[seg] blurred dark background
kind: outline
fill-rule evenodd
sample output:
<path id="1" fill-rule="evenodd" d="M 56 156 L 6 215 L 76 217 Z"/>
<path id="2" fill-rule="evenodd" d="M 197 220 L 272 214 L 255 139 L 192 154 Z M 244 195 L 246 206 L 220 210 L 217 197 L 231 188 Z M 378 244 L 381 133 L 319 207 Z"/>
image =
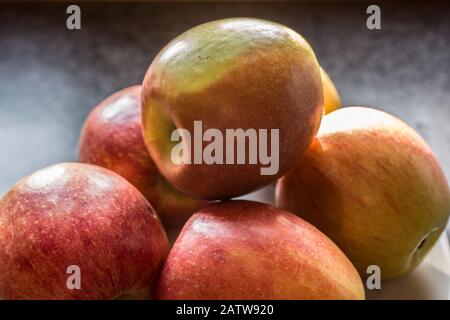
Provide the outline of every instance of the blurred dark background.
<path id="1" fill-rule="evenodd" d="M 66 3 L 28 4 L 0 3 L 0 195 L 7 191 L 19 178 L 52 163 L 76 160 L 79 132 L 87 113 L 99 102 L 114 91 L 130 85 L 140 83 L 150 62 L 164 44 L 181 32 L 200 23 L 215 19 L 237 16 L 259 17 L 286 24 L 303 35 L 313 46 L 320 62 L 334 80 L 346 105 L 367 105 L 377 107 L 399 116 L 418 130 L 435 151 L 449 178 L 450 169 L 450 4 L 445 2 L 378 2 L 381 8 L 381 30 L 367 30 L 366 25 L 366 9 L 370 2 L 252 2 L 88 3 L 80 3 L 82 14 L 82 30 L 70 32 L 66 27 Z"/>

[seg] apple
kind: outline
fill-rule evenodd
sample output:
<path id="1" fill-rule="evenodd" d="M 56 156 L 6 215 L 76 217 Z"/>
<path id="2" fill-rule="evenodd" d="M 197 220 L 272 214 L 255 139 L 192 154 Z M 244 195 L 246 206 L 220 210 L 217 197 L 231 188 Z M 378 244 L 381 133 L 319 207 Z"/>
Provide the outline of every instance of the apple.
<path id="1" fill-rule="evenodd" d="M 142 99 L 142 117 L 144 140 L 155 163 L 164 177 L 178 189 L 188 194 L 205 199 L 226 199 L 246 194 L 272 182 L 285 173 L 310 143 L 318 129 L 323 112 L 323 95 L 319 65 L 309 44 L 297 33 L 283 25 L 263 20 L 247 18 L 233 18 L 209 22 L 193 28 L 174 39 L 153 60 L 143 80 Z M 180 129 L 193 135 L 195 125 L 199 120 L 205 130 L 213 129 L 225 136 L 227 129 L 259 130 L 279 130 L 279 166 L 273 174 L 261 174 L 262 161 L 226 164 L 216 163 L 175 163 L 172 156 L 177 142 L 172 139 L 175 130 Z M 228 150 L 225 145 L 218 150 L 224 155 Z M 201 148 L 208 144 L 205 137 L 200 142 Z M 181 140 L 186 142 L 186 135 L 181 134 Z"/>
<path id="2" fill-rule="evenodd" d="M 133 298 L 144 298 L 153 296 L 155 283 L 168 252 L 168 243 L 165 233 L 153 208 L 135 187 L 114 172 L 94 165 L 71 163 L 63 163 L 54 165 L 38 171 L 19 181 L 0 201 L 0 299 L 112 299 L 124 297 Z"/>
<path id="3" fill-rule="evenodd" d="M 338 247 L 315 227 L 291 213 L 273 206 L 251 201 L 235 200 L 211 204 L 194 214 L 188 221 L 175 243 L 163 268 L 157 288 L 157 296 L 161 299 L 351 299 L 365 299 L 364 290 L 362 282 L 355 268 Z"/>
<path id="4" fill-rule="evenodd" d="M 188 218 L 197 210 L 206 205 L 206 201 L 192 198 L 183 194 L 170 185 L 159 172 L 148 152 L 143 139 L 141 129 L 140 100 L 141 86 L 131 86 L 115 93 L 96 106 L 89 115 L 82 130 L 79 146 L 79 160 L 84 163 L 89 163 L 101 166 L 116 172 L 133 184 L 146 197 L 156 210 L 170 238 L 175 238 Z"/>
<path id="5" fill-rule="evenodd" d="M 342 106 L 340 96 L 333 82 L 329 76 L 325 71 L 323 68 L 320 68 L 321 77 L 323 89 L 324 103 L 325 110 L 325 114 L 327 114 L 337 109 Z"/>
<path id="6" fill-rule="evenodd" d="M 431 149 L 413 129 L 397 118 L 384 112 L 364 107 L 349 107 L 332 112 L 325 116 L 316 139 L 290 172 L 278 181 L 276 191 L 276 201 L 278 205 L 297 214 L 316 226 L 336 243 L 350 259 L 362 275 L 366 274 L 368 265 L 380 266 L 382 279 L 396 278 L 405 275 L 416 267 L 423 259 L 445 228 L 450 213 L 450 198 L 448 185 L 443 172 Z"/>

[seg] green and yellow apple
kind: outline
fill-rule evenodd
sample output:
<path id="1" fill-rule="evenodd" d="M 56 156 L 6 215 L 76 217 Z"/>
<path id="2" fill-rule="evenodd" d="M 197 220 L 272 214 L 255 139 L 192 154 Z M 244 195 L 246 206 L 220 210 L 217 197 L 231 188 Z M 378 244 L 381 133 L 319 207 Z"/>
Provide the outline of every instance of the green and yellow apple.
<path id="1" fill-rule="evenodd" d="M 265 204 L 248 201 L 237 200 L 211 204 L 194 214 L 188 221 L 173 247 L 163 268 L 157 288 L 157 296 L 161 299 L 365 299 L 364 290 L 362 282 L 356 270 L 349 260 L 335 244 L 315 227 L 291 213 Z"/>
<path id="2" fill-rule="evenodd" d="M 114 172 L 94 165 L 71 163 L 54 165 L 38 171 L 19 181 L 0 201 L 0 299 L 113 299 L 126 296 L 130 298 L 145 298 L 153 296 L 155 283 L 168 252 L 168 242 L 164 231 L 155 212 L 148 202 L 135 187 Z M 67 285 L 72 283 L 71 276 L 77 277 L 74 287 Z"/>
<path id="3" fill-rule="evenodd" d="M 155 163 L 167 180 L 183 192 L 205 199 L 224 199 L 245 194 L 266 185 L 286 172 L 310 143 L 318 128 L 323 114 L 323 95 L 319 65 L 312 49 L 302 36 L 282 25 L 264 20 L 245 18 L 234 18 L 215 21 L 200 25 L 180 35 L 163 48 L 151 64 L 143 81 L 142 98 L 142 117 L 144 140 Z M 253 164 L 248 161 L 244 164 L 230 163 L 174 163 L 171 153 L 179 141 L 173 141 L 172 134 L 175 129 L 182 129 L 193 135 L 195 121 L 201 121 L 204 132 L 211 129 L 225 136 L 227 129 L 258 130 L 280 130 L 277 143 L 279 159 L 277 170 L 271 174 L 261 174 L 262 161 Z M 204 138 L 200 143 L 200 153 L 211 142 Z M 226 155 L 227 149 L 224 143 L 216 154 Z M 188 154 L 194 158 L 197 151 L 194 146 Z M 181 142 L 191 140 L 181 133 Z"/>
<path id="4" fill-rule="evenodd" d="M 350 107 L 335 111 L 324 117 L 317 137 L 292 170 L 278 181 L 276 192 L 276 200 L 278 205 L 297 214 L 316 226 L 336 243 L 351 260 L 361 275 L 365 275 L 368 265 L 380 266 L 382 279 L 396 278 L 405 275 L 420 263 L 445 228 L 450 213 L 450 198 L 448 185 L 443 172 L 431 149 L 413 129 L 397 118 L 384 112 L 369 108 L 359 107 Z"/>
<path id="5" fill-rule="evenodd" d="M 111 170 L 121 175 L 139 189 L 154 207 L 167 231 L 170 238 L 175 237 L 192 213 L 206 205 L 206 201 L 192 198 L 183 194 L 170 185 L 158 171 L 147 150 L 142 137 L 140 103 L 141 86 L 133 86 L 117 92 L 106 99 L 93 109 L 85 122 L 81 135 L 79 146 L 79 158 L 80 162 L 95 164 Z"/>

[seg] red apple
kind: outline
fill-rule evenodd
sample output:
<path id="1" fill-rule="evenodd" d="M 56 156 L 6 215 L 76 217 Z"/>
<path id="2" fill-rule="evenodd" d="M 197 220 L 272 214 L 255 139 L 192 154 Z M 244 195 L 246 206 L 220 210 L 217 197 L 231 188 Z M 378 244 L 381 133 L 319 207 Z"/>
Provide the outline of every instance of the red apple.
<path id="1" fill-rule="evenodd" d="M 165 264 L 158 284 L 157 293 L 160 299 L 364 299 L 364 288 L 357 271 L 337 246 L 316 228 L 298 217 L 284 210 L 256 202 L 236 200 L 212 204 L 196 213 L 188 221 L 174 245 Z"/>
<path id="2" fill-rule="evenodd" d="M 183 194 L 170 185 L 162 176 L 149 155 L 143 140 L 141 129 L 140 100 L 141 86 L 133 86 L 115 93 L 96 106 L 89 115 L 82 130 L 79 147 L 79 161 L 98 165 L 109 169 L 119 174 L 138 188 L 154 207 L 169 234 L 175 237 L 189 217 L 198 209 L 206 205 L 206 201 L 192 198 Z"/>
<path id="3" fill-rule="evenodd" d="M 378 265 L 381 270 L 381 277 L 385 279 L 400 277 L 414 269 L 423 259 L 445 228 L 450 213 L 450 197 L 448 185 L 442 169 L 430 148 L 414 130 L 402 121 L 384 112 L 369 108 L 350 107 L 335 111 L 324 117 L 317 138 L 291 171 L 279 180 L 276 192 L 277 204 L 295 213 L 309 221 L 330 237 L 347 255 L 363 276 L 367 274 L 368 265 Z"/>
<path id="4" fill-rule="evenodd" d="M 93 165 L 69 163 L 54 165 L 36 172 L 18 182 L 0 201 L 0 299 L 113 299 L 125 296 L 139 298 L 152 296 L 154 283 L 168 252 L 168 243 L 165 233 L 153 208 L 135 187 L 114 172 Z M 70 266 L 79 267 L 79 279 L 80 289 L 67 286 L 71 271 Z"/>
<path id="5" fill-rule="evenodd" d="M 227 199 L 249 193 L 268 184 L 284 174 L 295 162 L 299 155 L 307 148 L 318 129 L 323 112 L 323 92 L 319 65 L 312 49 L 303 37 L 288 27 L 269 21 L 247 18 L 234 18 L 209 22 L 190 29 L 173 40 L 159 53 L 150 66 L 143 81 L 142 100 L 143 133 L 145 142 L 154 161 L 167 180 L 182 192 L 206 199 Z M 250 147 L 250 141 L 244 152 L 233 152 L 236 146 L 226 133 L 238 129 L 255 134 L 266 130 L 271 133 L 265 143 L 261 137 Z M 173 153 L 179 142 L 185 147 L 182 153 L 186 161 L 174 161 Z M 204 135 L 202 140 L 196 140 L 196 126 L 200 121 L 204 133 L 209 130 L 211 136 Z M 266 166 L 261 146 L 266 147 L 273 161 Z M 211 160 L 204 160 L 212 148 L 214 156 Z M 239 163 L 238 156 L 246 157 L 245 163 Z M 177 128 L 181 138 L 172 135 Z M 256 161 L 252 162 L 249 157 L 256 157 Z M 277 149 L 271 147 L 273 140 Z M 278 129 L 279 137 L 274 134 Z M 186 154 L 192 157 L 188 161 Z M 265 168 L 271 169 L 264 173 Z"/>

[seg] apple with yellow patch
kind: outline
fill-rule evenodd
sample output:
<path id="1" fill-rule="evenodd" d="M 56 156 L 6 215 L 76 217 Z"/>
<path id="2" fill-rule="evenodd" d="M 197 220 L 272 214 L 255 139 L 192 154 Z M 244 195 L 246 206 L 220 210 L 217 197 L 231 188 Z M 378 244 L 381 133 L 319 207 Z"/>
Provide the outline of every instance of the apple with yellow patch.
<path id="1" fill-rule="evenodd" d="M 278 205 L 297 214 L 316 226 L 336 243 L 350 259 L 362 275 L 366 275 L 367 266 L 376 265 L 380 267 L 382 279 L 396 278 L 405 275 L 416 267 L 424 258 L 444 230 L 450 213 L 450 197 L 448 185 L 444 173 L 432 151 L 422 138 L 409 126 L 394 116 L 372 108 L 356 107 L 349 107 L 335 111 L 324 117 L 317 137 L 292 170 L 278 181 L 276 192 L 276 201 Z"/>
<path id="2" fill-rule="evenodd" d="M 319 65 L 312 49 L 302 36 L 285 26 L 265 20 L 246 18 L 233 18 L 209 22 L 193 28 L 175 38 L 159 53 L 150 66 L 143 81 L 142 98 L 142 117 L 144 140 L 154 161 L 166 179 L 181 191 L 204 199 L 226 199 L 248 193 L 268 184 L 284 174 L 307 147 L 316 133 L 323 113 L 323 95 Z M 260 130 L 279 130 L 279 165 L 273 174 L 261 174 L 262 163 L 228 164 L 210 163 L 174 163 L 171 150 L 179 143 L 171 138 L 175 129 L 183 129 L 193 134 L 195 121 L 201 121 L 204 130 L 215 129 L 225 136 L 227 129 Z M 202 151 L 211 142 L 204 138 Z M 221 154 L 227 154 L 226 146 L 222 145 Z M 181 141 L 189 141 L 186 136 L 181 135 Z"/>
<path id="3" fill-rule="evenodd" d="M 331 113 L 333 111 L 337 109 L 342 106 L 341 99 L 339 93 L 332 80 L 325 70 L 322 68 L 320 68 L 323 90 L 324 102 L 325 114 Z"/>

